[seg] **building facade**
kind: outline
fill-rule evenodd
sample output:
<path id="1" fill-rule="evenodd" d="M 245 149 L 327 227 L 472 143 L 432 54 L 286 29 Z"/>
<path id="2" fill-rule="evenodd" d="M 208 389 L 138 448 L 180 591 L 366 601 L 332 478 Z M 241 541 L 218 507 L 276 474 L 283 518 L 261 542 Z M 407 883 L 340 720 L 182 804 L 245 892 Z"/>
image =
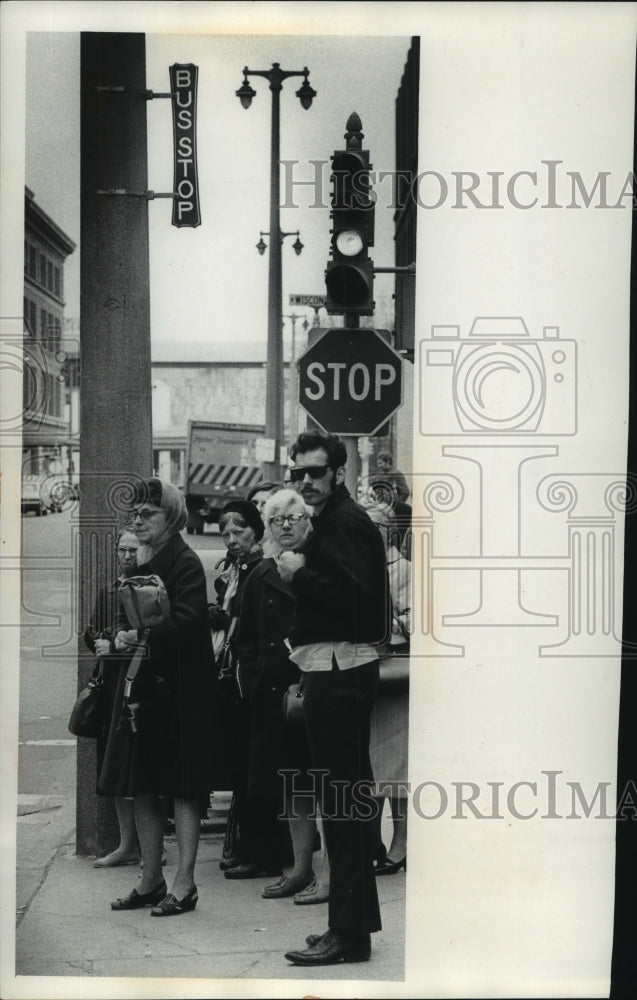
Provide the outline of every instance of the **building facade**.
<path id="1" fill-rule="evenodd" d="M 73 465 L 73 430 L 71 426 L 71 383 L 79 384 L 78 355 L 64 336 L 64 261 L 75 249 L 75 244 L 51 218 L 37 205 L 32 191 L 25 187 L 24 278 L 23 315 L 23 476 L 34 476 L 54 472 L 69 472 Z"/>

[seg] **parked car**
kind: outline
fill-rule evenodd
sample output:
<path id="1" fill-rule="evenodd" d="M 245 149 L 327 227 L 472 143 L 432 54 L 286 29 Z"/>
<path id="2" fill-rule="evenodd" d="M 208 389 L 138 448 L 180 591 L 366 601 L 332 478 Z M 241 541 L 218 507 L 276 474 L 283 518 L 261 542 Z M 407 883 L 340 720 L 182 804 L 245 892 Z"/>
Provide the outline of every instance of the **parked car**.
<path id="1" fill-rule="evenodd" d="M 21 498 L 21 512 L 24 514 L 33 511 L 36 516 L 45 516 L 48 512 L 48 505 L 46 500 L 41 491 L 41 479 L 37 476 L 25 476 L 22 481 Z"/>

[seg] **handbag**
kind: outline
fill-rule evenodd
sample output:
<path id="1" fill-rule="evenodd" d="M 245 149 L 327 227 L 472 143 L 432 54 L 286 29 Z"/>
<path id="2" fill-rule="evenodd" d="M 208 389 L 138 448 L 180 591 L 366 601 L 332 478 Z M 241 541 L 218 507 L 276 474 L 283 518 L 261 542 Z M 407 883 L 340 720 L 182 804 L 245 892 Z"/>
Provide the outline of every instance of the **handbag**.
<path id="1" fill-rule="evenodd" d="M 93 674 L 88 683 L 79 694 L 71 713 L 68 725 L 68 729 L 73 735 L 96 739 L 102 734 L 105 722 L 104 718 L 103 661 L 99 659 Z"/>
<path id="2" fill-rule="evenodd" d="M 216 662 L 218 667 L 218 682 L 222 692 L 222 696 L 226 701 L 233 702 L 241 700 L 243 695 L 239 678 L 238 664 L 231 640 L 238 622 L 238 618 L 233 618 L 225 637 L 225 641 Z"/>
<path id="3" fill-rule="evenodd" d="M 119 599 L 131 629 L 151 628 L 161 624 L 167 620 L 170 615 L 170 603 L 165 585 L 159 576 L 155 575 L 135 576 L 124 579 L 119 585 Z"/>
<path id="4" fill-rule="evenodd" d="M 289 686 L 283 696 L 282 708 L 285 724 L 296 729 L 304 725 L 304 693 L 306 674 L 303 674 L 300 681 L 294 683 Z"/>

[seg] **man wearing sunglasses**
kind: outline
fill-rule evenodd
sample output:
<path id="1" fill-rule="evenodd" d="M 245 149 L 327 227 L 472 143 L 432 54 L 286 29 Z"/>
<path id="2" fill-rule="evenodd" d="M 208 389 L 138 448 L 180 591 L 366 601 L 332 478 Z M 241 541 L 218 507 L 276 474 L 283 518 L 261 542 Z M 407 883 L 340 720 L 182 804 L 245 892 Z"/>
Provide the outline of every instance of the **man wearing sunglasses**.
<path id="1" fill-rule="evenodd" d="M 306 938 L 307 949 L 287 952 L 285 957 L 295 965 L 322 965 L 369 960 L 371 951 L 370 934 L 382 928 L 373 865 L 373 825 L 361 806 L 365 784 L 373 781 L 369 752 L 370 716 L 378 684 L 378 645 L 389 634 L 391 620 L 385 548 L 380 534 L 364 510 L 354 502 L 345 485 L 346 448 L 335 435 L 310 432 L 299 435 L 291 450 L 291 481 L 313 511 L 313 529 L 301 553 L 284 551 L 278 559 L 279 573 L 290 585 L 296 600 L 295 620 L 290 634 L 291 658 L 305 674 L 305 720 L 331 871 L 327 933 Z"/>

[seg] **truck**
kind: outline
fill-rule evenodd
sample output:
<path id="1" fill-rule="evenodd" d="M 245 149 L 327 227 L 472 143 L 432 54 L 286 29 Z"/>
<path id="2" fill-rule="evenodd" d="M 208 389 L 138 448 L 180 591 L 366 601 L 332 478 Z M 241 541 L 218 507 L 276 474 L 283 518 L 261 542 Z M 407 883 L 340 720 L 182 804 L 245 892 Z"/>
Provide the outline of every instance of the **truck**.
<path id="1" fill-rule="evenodd" d="M 188 514 L 187 534 L 203 534 L 205 524 L 218 523 L 220 511 L 226 503 L 234 499 L 245 499 L 250 490 L 262 480 L 261 463 L 261 443 L 264 439 L 264 427 L 256 425 L 241 425 L 189 420 L 188 425 L 185 495 Z"/>

